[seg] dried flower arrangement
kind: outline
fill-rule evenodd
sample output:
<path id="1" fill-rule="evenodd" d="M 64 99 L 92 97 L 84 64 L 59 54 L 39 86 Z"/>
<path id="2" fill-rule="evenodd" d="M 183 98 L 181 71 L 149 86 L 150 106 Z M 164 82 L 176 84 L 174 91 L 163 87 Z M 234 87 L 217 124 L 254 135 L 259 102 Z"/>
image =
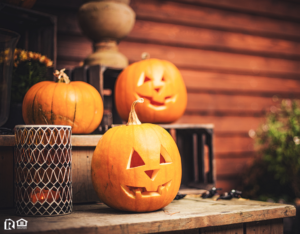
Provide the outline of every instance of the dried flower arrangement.
<path id="1" fill-rule="evenodd" d="M 26 93 L 32 85 L 36 84 L 36 83 L 47 79 L 48 75 L 48 68 L 53 66 L 53 62 L 50 59 L 43 55 L 29 51 L 27 51 L 20 49 L 15 49 L 14 54 L 14 64 L 12 77 L 11 98 L 11 102 L 16 103 L 21 103 Z"/>

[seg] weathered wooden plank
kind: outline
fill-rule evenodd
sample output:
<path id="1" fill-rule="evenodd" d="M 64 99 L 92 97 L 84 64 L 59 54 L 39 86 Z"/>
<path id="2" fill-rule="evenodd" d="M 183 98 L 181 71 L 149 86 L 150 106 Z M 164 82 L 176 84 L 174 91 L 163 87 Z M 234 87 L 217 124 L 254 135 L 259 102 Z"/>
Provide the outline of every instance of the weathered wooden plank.
<path id="1" fill-rule="evenodd" d="M 78 206 L 74 207 L 75 212 L 69 215 L 64 216 L 39 218 L 38 223 L 36 217 L 25 217 L 30 226 L 22 232 L 39 233 L 57 233 L 57 231 L 65 233 L 133 233 L 149 233 L 186 230 L 192 229 L 201 228 L 241 224 L 247 222 L 251 222 L 289 217 L 295 216 L 296 212 L 295 207 L 290 205 L 250 201 L 242 201 L 235 199 L 228 201 L 223 200 L 215 201 L 210 199 L 190 198 L 185 198 L 171 203 L 166 207 L 158 211 L 146 213 L 130 213 L 122 212 L 109 208 L 105 205 L 101 204 Z M 0 218 L 4 220 L 7 218 L 7 211 L 0 211 Z M 13 220 L 17 220 L 20 218 L 10 213 L 9 217 Z M 10 233 L 17 233 L 19 230 L 11 230 Z"/>
<path id="2" fill-rule="evenodd" d="M 235 113 L 244 112 L 244 114 L 249 113 L 261 112 L 262 113 L 269 109 L 275 104 L 272 98 L 266 97 L 256 96 L 238 95 L 212 94 L 206 93 L 200 92 L 202 93 L 188 93 L 188 99 L 186 112 L 189 113 L 197 112 L 201 113 L 214 113 L 216 116 L 218 112 L 223 113 L 221 112 Z"/>
<path id="3" fill-rule="evenodd" d="M 244 1 L 242 5 L 241 2 L 237 0 L 225 0 L 217 1 L 205 0 L 172 0 L 183 3 L 187 3 L 197 5 L 205 5 L 219 8 L 228 9 L 232 9 L 238 11 L 249 13 L 254 13 L 262 15 L 277 17 L 283 17 L 285 18 L 299 20 L 300 18 L 299 12 L 300 10 L 299 2 L 291 1 L 290 2 L 284 1 L 261 0 L 249 1 Z M 44 0 L 39 0 L 35 5 L 33 9 L 44 7 L 54 7 L 67 8 L 76 10 L 83 4 L 83 0 L 63 0 L 65 1 L 55 0 L 50 1 Z"/>
<path id="4" fill-rule="evenodd" d="M 159 232 L 159 234 L 202 234 L 201 230 L 199 229 L 191 229 L 187 230 L 174 231 L 166 232 Z"/>
<path id="5" fill-rule="evenodd" d="M 93 146 L 95 147 L 102 136 L 103 135 L 72 135 L 71 138 L 71 142 L 72 146 L 83 146 L 81 147 L 89 146 Z M 0 146 L 8 146 L 13 147 L 15 144 L 15 139 L 14 135 L 0 135 Z"/>
<path id="6" fill-rule="evenodd" d="M 249 157 L 244 158 L 240 157 L 242 158 L 216 158 L 215 160 L 216 168 L 217 178 L 220 177 L 236 176 L 237 179 L 245 170 L 248 166 L 252 164 L 253 160 L 253 158 Z"/>
<path id="7" fill-rule="evenodd" d="M 174 124 L 170 123 L 172 124 L 160 124 L 158 125 L 166 129 L 170 129 L 185 130 L 189 130 L 206 129 L 213 129 L 214 127 L 214 125 L 210 123 L 206 124 Z"/>
<path id="8" fill-rule="evenodd" d="M 243 5 L 240 0 L 223 0 L 219 1 L 203 0 L 174 0 L 179 2 L 195 4 L 204 5 L 221 8 L 227 9 L 231 9 L 243 12 L 254 13 L 262 15 L 277 17 L 289 19 L 293 19 L 298 21 L 300 18 L 299 11 L 300 13 L 300 4 L 296 2 L 279 1 L 265 0 L 261 0 L 243 1 Z"/>
<path id="9" fill-rule="evenodd" d="M 246 225 L 246 234 L 262 234 L 266 233 L 273 234 L 282 234 L 284 233 L 283 224 L 283 219 L 274 219 L 276 220 L 271 220 L 255 222 L 248 223 L 244 224 Z"/>
<path id="10" fill-rule="evenodd" d="M 300 54 L 300 43 L 294 41 L 258 36 L 240 33 L 211 29 L 200 27 L 194 27 L 168 23 L 143 20 L 137 20 L 132 30 L 124 40 L 127 41 L 146 42 L 179 46 L 205 49 L 210 50 L 219 50 L 237 53 L 242 53 L 292 58 L 299 58 Z"/>
<path id="11" fill-rule="evenodd" d="M 210 227 L 201 229 L 201 234 L 246 234 L 243 231 L 243 224 L 237 224 L 235 225 L 229 225 L 217 227 Z"/>
<path id="12" fill-rule="evenodd" d="M 214 131 L 217 137 L 219 135 L 226 136 L 247 136 L 249 130 L 252 129 L 256 130 L 260 125 L 264 123 L 264 117 L 242 116 L 227 116 L 199 115 L 184 115 L 177 121 L 173 124 L 184 124 L 184 126 L 193 125 L 202 126 L 200 125 L 206 126 L 214 122 Z M 72 142 L 73 146 L 95 146 L 99 140 L 101 136 L 99 135 L 72 135 Z M 13 134 L 8 136 L 0 136 L 0 146 L 14 146 L 15 140 Z"/>
<path id="13" fill-rule="evenodd" d="M 180 70 L 185 81 L 186 85 L 188 89 L 202 89 L 210 91 L 220 91 L 225 90 L 228 92 L 244 92 L 260 94 L 263 92 L 269 95 L 273 95 L 276 93 L 279 97 L 280 95 L 285 96 L 289 95 L 291 96 L 299 90 L 300 82 L 296 79 L 287 79 L 283 77 L 269 77 L 259 76 L 251 71 L 246 72 L 253 75 L 232 74 L 215 72 L 209 71 L 198 71 L 187 69 L 181 68 Z M 75 52 L 73 56 L 77 56 L 78 61 L 83 60 L 91 51 L 91 47 L 90 42 L 85 42 L 76 44 L 74 44 L 75 48 L 81 52 Z M 76 57 L 67 57 L 71 55 L 66 50 L 71 50 L 73 42 L 69 42 L 73 39 L 70 37 L 68 41 L 61 40 L 60 42 L 66 53 L 61 53 L 59 58 L 60 64 L 62 64 L 62 59 L 76 59 Z M 76 62 L 72 66 L 78 65 L 80 63 Z M 60 65 L 63 67 L 65 65 Z"/>
<path id="14" fill-rule="evenodd" d="M 58 51 L 58 56 L 61 57 L 71 57 L 75 60 L 82 60 L 86 58 L 87 56 L 93 52 L 92 42 L 86 37 L 82 36 L 70 35 L 66 35 L 58 34 L 58 41 L 57 45 Z"/>
<path id="15" fill-rule="evenodd" d="M 235 153 L 250 152 L 254 152 L 254 141 L 252 138 L 248 137 L 234 136 L 230 137 L 226 137 L 216 136 L 214 139 L 215 152 L 216 154 L 227 153 Z"/>
<path id="16" fill-rule="evenodd" d="M 253 139 L 249 137 L 245 134 L 246 135 L 234 134 L 233 135 L 227 134 L 216 134 L 214 138 L 214 143 L 215 145 L 214 150 L 217 157 L 226 158 L 232 153 L 235 159 L 239 153 L 243 154 L 248 152 L 247 157 L 253 157 L 249 153 L 254 152 L 254 148 Z M 96 147 L 102 135 L 72 135 L 71 142 L 72 140 L 72 146 L 74 147 L 78 146 L 83 147 Z M 8 138 L 8 140 L 5 140 L 5 145 L 2 141 L 1 146 L 13 147 L 15 143 L 14 136 L 2 136 L 0 139 Z M 236 146 L 233 149 L 232 144 Z"/>
<path id="17" fill-rule="evenodd" d="M 198 91 L 203 90 L 212 93 L 230 93 L 249 94 L 269 96 L 275 95 L 279 98 L 283 95 L 289 93 L 292 95 L 294 94 L 299 95 L 300 79 L 288 79 L 281 77 L 272 77 L 249 75 L 221 73 L 208 71 L 201 71 L 185 69 L 180 69 L 181 74 L 183 78 L 188 91 L 192 92 L 193 90 Z"/>
<path id="18" fill-rule="evenodd" d="M 130 4 L 136 14 L 138 20 L 143 19 L 176 23 L 201 27 L 221 29 L 229 31 L 237 31 L 247 33 L 254 33 L 262 35 L 267 35 L 271 36 L 293 38 L 295 39 L 300 37 L 300 23 L 282 20 L 251 14 L 247 14 L 237 11 L 216 8 L 203 6 L 198 6 L 194 4 L 187 4 L 170 1 L 149 0 L 145 1 L 132 0 Z"/>
<path id="19" fill-rule="evenodd" d="M 266 75 L 287 77 L 291 76 L 295 78 L 300 74 L 299 60 L 289 60 L 278 58 L 273 58 L 242 54 L 235 54 L 226 52 L 202 50 L 200 49 L 185 48 L 147 43 L 142 43 L 125 41 L 121 41 L 119 45 L 119 49 L 131 62 L 140 61 L 141 59 L 141 54 L 146 51 L 154 58 L 164 59 L 172 62 L 181 69 L 194 69 L 218 71 L 252 75 Z M 58 59 L 68 59 L 72 58 L 78 61 L 81 59 L 86 52 L 86 50 L 78 46 L 77 49 L 71 50 L 72 46 L 70 42 L 64 41 L 66 42 L 60 41 L 58 44 Z"/>
<path id="20" fill-rule="evenodd" d="M 103 135 L 72 135 L 71 140 L 72 146 L 91 146 L 95 147 L 98 143 L 102 136 Z"/>
<path id="21" fill-rule="evenodd" d="M 300 54 L 300 44 L 295 41 L 286 40 L 252 35 L 240 33 L 230 32 L 219 30 L 173 24 L 161 22 L 156 22 L 144 20 L 137 20 L 132 30 L 124 40 L 125 41 L 133 41 L 147 42 L 197 48 L 200 48 L 212 50 L 219 50 L 238 53 L 246 53 L 279 57 L 295 58 L 299 58 Z M 82 47 L 82 52 L 86 55 L 92 52 L 92 46 L 90 40 L 83 35 L 81 36 L 81 30 L 78 25 L 76 13 L 72 14 L 66 14 L 59 11 L 60 23 L 58 26 L 58 40 L 60 44 L 63 41 L 68 41 L 63 45 L 67 47 L 73 47 L 74 51 L 79 50 L 78 46 Z"/>
<path id="22" fill-rule="evenodd" d="M 13 151 L 14 151 L 13 147 L 4 146 L 0 146 L 0 186 L 1 190 L 0 195 L 0 208 L 14 207 L 14 192 L 13 194 L 14 188 L 14 172 Z"/>
<path id="23" fill-rule="evenodd" d="M 0 146 L 14 146 L 15 144 L 15 139 L 14 135 L 0 135 Z"/>
<path id="24" fill-rule="evenodd" d="M 296 77 L 300 74 L 300 70 L 299 61 L 295 60 L 290 60 L 257 56 L 238 54 L 234 54 L 225 52 L 201 50 L 199 49 L 184 48 L 161 45 L 128 42 L 126 41 L 121 41 L 119 45 L 119 50 L 132 62 L 140 60 L 142 52 L 147 52 L 154 58 L 164 59 L 172 62 L 180 68 L 190 68 L 204 70 L 223 71 L 242 74 L 241 73 L 261 75 L 273 75 L 286 77 L 288 75 Z M 63 53 L 62 47 L 60 53 Z"/>
<path id="25" fill-rule="evenodd" d="M 240 134 L 248 134 L 249 129 L 253 129 L 256 130 L 264 121 L 264 116 L 257 117 L 249 116 L 225 116 L 203 115 L 191 115 L 185 114 L 178 120 L 174 123 L 183 124 L 190 123 L 201 124 L 214 123 L 214 131 L 216 135 L 221 134 L 226 134 L 226 133 L 230 135 L 235 134 L 239 135 Z"/>
<path id="26" fill-rule="evenodd" d="M 95 147 L 73 147 L 72 152 L 72 174 L 73 196 L 73 202 L 75 203 L 100 201 L 93 187 L 91 179 L 91 162 L 93 154 Z"/>
<path id="27" fill-rule="evenodd" d="M 219 191 L 219 194 L 221 194 L 225 192 L 229 192 L 233 189 L 238 189 L 239 185 L 240 187 L 240 182 L 239 178 L 235 177 L 235 178 L 231 176 L 232 177 L 227 177 L 217 176 L 216 187 L 217 188 L 221 188 L 223 189 Z M 243 198 L 243 193 L 242 196 Z"/>

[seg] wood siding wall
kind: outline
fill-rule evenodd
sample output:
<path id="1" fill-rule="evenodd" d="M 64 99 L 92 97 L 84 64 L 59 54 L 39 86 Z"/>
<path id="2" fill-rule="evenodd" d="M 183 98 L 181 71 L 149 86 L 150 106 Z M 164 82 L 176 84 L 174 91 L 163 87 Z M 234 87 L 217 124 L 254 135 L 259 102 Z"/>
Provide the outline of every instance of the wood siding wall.
<path id="1" fill-rule="evenodd" d="M 136 13 L 136 22 L 132 31 L 119 45 L 119 50 L 128 57 L 130 63 L 140 60 L 141 53 L 147 51 L 154 58 L 165 59 L 171 61 L 180 69 L 188 91 L 188 104 L 184 116 L 176 123 L 213 123 L 215 127 L 214 149 L 216 158 L 217 186 L 226 191 L 237 187 L 237 179 L 246 166 L 253 160 L 254 152 L 253 140 L 248 136 L 248 130 L 257 128 L 263 121 L 265 112 L 274 105 L 274 97 L 283 98 L 300 98 L 300 2 L 294 1 L 254 0 L 250 1 L 244 0 L 172 0 L 131 0 L 130 5 Z M 77 10 L 84 1 L 76 0 L 51 1 L 39 0 L 33 9 L 53 14 L 58 16 L 57 49 L 57 68 L 71 68 L 79 65 L 82 60 L 92 52 L 91 42 L 82 34 L 77 21 Z"/>

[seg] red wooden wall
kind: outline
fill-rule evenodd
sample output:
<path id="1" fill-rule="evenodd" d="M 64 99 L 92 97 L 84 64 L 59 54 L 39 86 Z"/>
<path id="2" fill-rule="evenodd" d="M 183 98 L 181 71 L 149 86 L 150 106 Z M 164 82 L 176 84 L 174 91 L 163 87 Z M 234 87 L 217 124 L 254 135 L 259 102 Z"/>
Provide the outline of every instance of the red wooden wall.
<path id="1" fill-rule="evenodd" d="M 214 140 L 217 174 L 217 186 L 227 190 L 237 187 L 237 179 L 246 166 L 252 161 L 254 154 L 253 140 L 248 136 L 248 130 L 257 128 L 263 119 L 265 112 L 274 105 L 275 96 L 279 98 L 300 98 L 300 1 L 247 0 L 132 0 L 130 4 L 136 14 L 136 22 L 132 31 L 119 45 L 120 51 L 128 57 L 131 63 L 140 60 L 141 53 L 147 51 L 153 57 L 171 61 L 180 69 L 188 90 L 188 104 L 185 114 L 177 123 L 215 123 L 215 136 Z M 39 0 L 33 9 L 53 14 L 58 16 L 57 50 L 57 68 L 69 68 L 79 65 L 82 60 L 92 52 L 92 46 L 89 40 L 83 36 L 77 22 L 77 10 L 84 1 L 76 0 L 53 1 Z"/>

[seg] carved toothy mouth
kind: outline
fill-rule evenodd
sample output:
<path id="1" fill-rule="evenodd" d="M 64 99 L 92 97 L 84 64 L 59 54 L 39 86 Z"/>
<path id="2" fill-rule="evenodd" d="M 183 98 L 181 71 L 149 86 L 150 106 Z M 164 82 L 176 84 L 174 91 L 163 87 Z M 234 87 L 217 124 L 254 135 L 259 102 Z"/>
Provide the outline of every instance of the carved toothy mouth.
<path id="1" fill-rule="evenodd" d="M 160 196 L 165 192 L 163 191 L 168 191 L 171 185 L 171 181 L 168 182 L 161 185 L 159 185 L 156 191 L 147 191 L 145 187 L 132 187 L 134 186 L 121 185 L 121 187 L 125 193 L 129 196 L 133 198 L 140 197 L 149 197 Z"/>
<path id="2" fill-rule="evenodd" d="M 153 100 L 153 99 L 146 96 L 141 95 L 137 95 L 137 99 L 139 98 L 143 98 L 149 101 L 149 102 L 148 106 L 153 109 L 157 110 L 161 110 L 166 109 L 166 104 L 170 102 L 175 102 L 176 98 L 176 95 L 170 96 L 165 97 L 165 98 L 164 102 L 158 102 Z"/>

